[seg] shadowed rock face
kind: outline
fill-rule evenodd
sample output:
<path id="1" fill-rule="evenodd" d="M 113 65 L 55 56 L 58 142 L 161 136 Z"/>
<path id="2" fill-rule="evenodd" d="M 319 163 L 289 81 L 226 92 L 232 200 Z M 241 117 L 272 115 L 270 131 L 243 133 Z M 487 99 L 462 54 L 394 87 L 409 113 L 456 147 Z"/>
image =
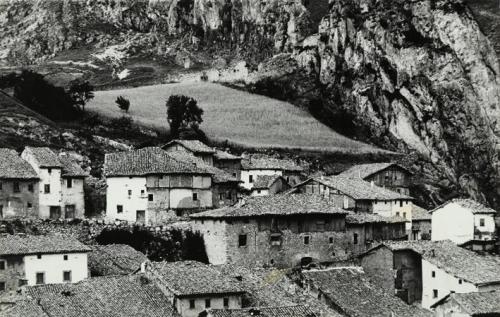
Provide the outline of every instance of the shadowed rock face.
<path id="1" fill-rule="evenodd" d="M 496 166 L 497 162 L 497 142 L 500 131 L 499 120 L 500 77 L 497 59 L 491 44 L 482 33 L 468 9 L 461 1 L 449 0 L 420 0 L 416 1 L 388 0 L 381 1 L 361 0 L 338 0 L 331 2 L 331 11 L 323 20 L 319 28 L 319 39 L 317 47 L 305 49 L 298 53 L 298 61 L 312 73 L 317 75 L 325 107 L 335 112 L 344 112 L 352 115 L 355 127 L 364 135 L 379 144 L 409 152 L 416 152 L 423 160 L 416 169 L 419 175 L 452 194 L 461 193 L 483 200 L 485 193 L 491 202 L 496 204 L 498 178 Z M 310 65 L 311 55 L 318 60 Z"/>
<path id="2" fill-rule="evenodd" d="M 85 1 L 34 0 L 28 1 L 0 2 L 0 57 L 16 62 L 31 63 L 43 60 L 59 52 L 84 46 L 101 47 L 127 42 L 138 51 L 165 54 L 171 46 L 171 39 L 184 39 L 189 49 L 206 50 L 215 58 L 224 49 L 254 65 L 264 61 L 263 76 L 295 93 L 292 101 L 314 108 L 323 121 L 344 132 L 350 129 L 360 138 L 386 148 L 412 154 L 410 164 L 419 179 L 431 185 L 420 186 L 436 203 L 453 195 L 468 195 L 481 200 L 486 199 L 494 206 L 500 206 L 498 199 L 497 141 L 500 131 L 499 106 L 499 66 L 494 50 L 479 28 L 473 15 L 461 0 L 331 0 L 328 6 L 325 0 L 213 0 Z M 325 16 L 315 29 L 323 11 Z M 287 53 L 272 59 L 275 53 Z"/>

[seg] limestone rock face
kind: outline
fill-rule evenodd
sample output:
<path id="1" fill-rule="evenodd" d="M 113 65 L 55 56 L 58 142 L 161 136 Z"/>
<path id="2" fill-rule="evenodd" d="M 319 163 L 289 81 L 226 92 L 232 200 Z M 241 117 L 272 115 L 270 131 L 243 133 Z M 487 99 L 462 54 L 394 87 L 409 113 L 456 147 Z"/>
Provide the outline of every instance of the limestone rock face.
<path id="1" fill-rule="evenodd" d="M 322 88 L 325 107 L 334 111 L 344 111 L 354 117 L 354 126 L 378 144 L 408 152 L 417 152 L 424 161 L 414 169 L 436 187 L 442 187 L 442 194 L 462 193 L 483 200 L 485 194 L 494 201 L 498 194 L 497 146 L 500 129 L 500 86 L 499 67 L 493 47 L 482 33 L 468 8 L 459 0 L 418 0 L 414 1 L 396 0 L 332 0 L 330 13 L 320 22 L 318 48 L 312 53 L 318 57 L 319 70 L 315 73 Z M 304 52 L 297 52 L 298 60 L 304 60 Z M 309 48 L 305 54 L 311 56 Z"/>

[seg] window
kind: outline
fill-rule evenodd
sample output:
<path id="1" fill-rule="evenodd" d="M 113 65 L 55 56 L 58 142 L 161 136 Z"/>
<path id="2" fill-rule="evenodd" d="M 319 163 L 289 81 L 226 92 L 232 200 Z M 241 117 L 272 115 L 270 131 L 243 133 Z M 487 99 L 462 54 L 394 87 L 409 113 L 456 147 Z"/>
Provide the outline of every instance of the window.
<path id="1" fill-rule="evenodd" d="M 400 207 L 403 207 L 403 200 L 400 200 Z"/>
<path id="2" fill-rule="evenodd" d="M 37 254 L 37 259 L 41 259 L 42 258 L 42 254 L 38 253 L 40 254 Z"/>
<path id="3" fill-rule="evenodd" d="M 1 182 L 0 183 L 0 190 L 3 190 L 3 186 Z"/>
<path id="4" fill-rule="evenodd" d="M 5 270 L 6 268 L 6 262 L 4 261 L 0 261 L 0 270 Z"/>
<path id="5" fill-rule="evenodd" d="M 316 227 L 317 231 L 323 232 L 325 229 L 325 222 L 324 220 L 320 220 L 316 222 Z"/>
<path id="6" fill-rule="evenodd" d="M 431 275 L 434 279 L 436 275 L 434 270 L 433 272 L 432 270 Z"/>
<path id="7" fill-rule="evenodd" d="M 25 279 L 20 279 L 18 282 L 18 286 L 21 287 L 27 285 L 27 280 Z"/>
<path id="8" fill-rule="evenodd" d="M 247 245 L 247 235 L 245 234 L 241 235 L 239 235 L 238 240 L 238 245 L 239 247 L 243 247 Z"/>
<path id="9" fill-rule="evenodd" d="M 223 304 L 224 308 L 229 308 L 229 298 L 223 298 Z"/>
<path id="10" fill-rule="evenodd" d="M 193 201 L 198 201 L 198 194 L 197 193 L 193 193 L 192 196 Z"/>
<path id="11" fill-rule="evenodd" d="M 210 308 L 211 306 L 211 300 L 209 299 L 205 299 L 205 308 Z"/>
<path id="12" fill-rule="evenodd" d="M 13 189 L 14 193 L 19 193 L 20 191 L 20 187 L 19 182 L 14 182 L 13 185 Z"/>
<path id="13" fill-rule="evenodd" d="M 437 298 L 438 296 L 438 291 L 439 290 L 435 289 L 433 291 L 433 298 Z"/>
<path id="14" fill-rule="evenodd" d="M 6 283 L 4 282 L 0 282 L 0 292 L 5 291 L 6 289 Z"/>
<path id="15" fill-rule="evenodd" d="M 44 187 L 44 193 L 46 194 L 50 193 L 50 184 L 45 184 Z"/>
<path id="16" fill-rule="evenodd" d="M 483 218 L 481 218 L 480 217 L 479 222 L 480 227 L 484 227 L 485 225 L 485 219 Z"/>
<path id="17" fill-rule="evenodd" d="M 249 183 L 253 183 L 253 175 L 249 175 Z"/>
<path id="18" fill-rule="evenodd" d="M 355 233 L 353 235 L 353 244 L 358 244 L 358 235 L 359 234 Z"/>
<path id="19" fill-rule="evenodd" d="M 132 194 L 132 190 L 128 190 L 128 196 L 131 196 Z"/>
<path id="20" fill-rule="evenodd" d="M 148 197 L 148 201 L 153 201 L 154 199 L 154 198 L 153 194 L 149 194 Z"/>
<path id="21" fill-rule="evenodd" d="M 234 177 L 237 177 L 237 173 L 232 173 L 233 178 Z"/>
<path id="22" fill-rule="evenodd" d="M 229 192 L 226 192 L 226 199 L 231 200 L 232 199 L 232 195 L 231 191 L 227 191 Z"/>
<path id="23" fill-rule="evenodd" d="M 52 170 L 52 168 L 48 168 L 48 173 L 51 174 Z"/>
<path id="24" fill-rule="evenodd" d="M 396 212 L 396 216 L 399 217 L 400 216 L 400 212 Z"/>
<path id="25" fill-rule="evenodd" d="M 403 212 L 403 218 L 406 219 L 406 212 Z"/>
<path id="26" fill-rule="evenodd" d="M 329 244 L 333 244 L 334 242 L 334 238 L 333 237 L 329 237 Z"/>
<path id="27" fill-rule="evenodd" d="M 38 285 L 45 284 L 45 273 L 43 272 L 39 272 L 37 273 L 36 274 L 36 284 Z"/>
<path id="28" fill-rule="evenodd" d="M 3 205 L 0 205 L 0 218 L 3 218 Z"/>
<path id="29" fill-rule="evenodd" d="M 123 205 L 117 205 L 117 212 L 118 214 L 123 213 Z"/>
<path id="30" fill-rule="evenodd" d="M 63 260 L 66 261 L 68 260 L 68 255 L 63 255 Z"/>
<path id="31" fill-rule="evenodd" d="M 189 302 L 189 308 L 191 309 L 195 309 L 195 301 L 194 299 L 190 299 Z"/>
<path id="32" fill-rule="evenodd" d="M 66 183 L 67 188 L 72 188 L 73 183 L 71 178 L 67 178 Z"/>
<path id="33" fill-rule="evenodd" d="M 459 279 L 458 283 L 461 284 L 462 284 L 463 280 L 462 282 L 462 279 Z"/>
<path id="34" fill-rule="evenodd" d="M 261 194 L 261 190 L 260 189 L 256 191 L 258 192 L 256 193 Z"/>
<path id="35" fill-rule="evenodd" d="M 304 236 L 303 239 L 304 245 L 309 245 L 310 243 L 310 236 Z"/>
<path id="36" fill-rule="evenodd" d="M 270 239 L 271 245 L 273 245 L 280 246 L 281 244 L 281 235 L 277 234 L 273 235 L 271 235 Z"/>
<path id="37" fill-rule="evenodd" d="M 222 193 L 219 194 L 219 199 L 222 200 L 224 199 L 224 194 Z"/>
<path id="38" fill-rule="evenodd" d="M 27 202 L 29 203 L 27 203 L 27 208 L 32 208 L 32 203 Z"/>
<path id="39" fill-rule="evenodd" d="M 63 271 L 63 282 L 71 282 L 71 271 Z"/>
<path id="40" fill-rule="evenodd" d="M 28 191 L 33 192 L 34 190 L 34 185 L 32 184 L 28 184 Z"/>

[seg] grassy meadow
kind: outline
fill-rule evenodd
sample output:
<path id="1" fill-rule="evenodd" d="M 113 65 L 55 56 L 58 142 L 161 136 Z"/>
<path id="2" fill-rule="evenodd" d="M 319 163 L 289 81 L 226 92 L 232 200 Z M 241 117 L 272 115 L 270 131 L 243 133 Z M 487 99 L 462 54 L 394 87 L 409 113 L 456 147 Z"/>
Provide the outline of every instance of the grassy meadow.
<path id="1" fill-rule="evenodd" d="M 209 137 L 215 141 L 221 142 L 226 141 L 243 147 L 295 149 L 310 151 L 352 153 L 373 153 L 382 151 L 374 147 L 348 138 L 341 135 L 319 122 L 307 112 L 288 103 L 211 83 L 199 82 L 146 86 L 135 88 L 121 89 L 95 92 L 95 98 L 87 105 L 87 109 L 108 117 L 117 117 L 125 115 L 118 108 L 115 102 L 116 98 L 121 95 L 129 99 L 131 103 L 129 114 L 137 123 L 158 129 L 168 129 L 165 103 L 169 96 L 175 94 L 182 94 L 195 98 L 204 111 L 203 120 L 201 127 Z"/>

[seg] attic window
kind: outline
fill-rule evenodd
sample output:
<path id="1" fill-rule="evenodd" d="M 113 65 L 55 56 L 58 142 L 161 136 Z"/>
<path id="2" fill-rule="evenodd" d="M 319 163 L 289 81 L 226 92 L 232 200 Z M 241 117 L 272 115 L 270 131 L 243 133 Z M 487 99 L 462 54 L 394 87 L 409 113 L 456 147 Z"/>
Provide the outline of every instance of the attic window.
<path id="1" fill-rule="evenodd" d="M 333 244 L 334 242 L 334 238 L 333 237 L 329 237 L 329 244 Z"/>
<path id="2" fill-rule="evenodd" d="M 403 200 L 400 200 L 400 207 L 403 207 Z"/>
<path id="3" fill-rule="evenodd" d="M 462 284 L 463 280 L 462 282 L 462 279 L 459 279 L 458 283 L 461 284 Z"/>
<path id="4" fill-rule="evenodd" d="M 45 184 L 44 187 L 44 193 L 48 194 L 49 192 L 50 194 L 50 184 Z"/>
<path id="5" fill-rule="evenodd" d="M 51 174 L 52 172 L 52 168 L 48 168 L 48 173 Z"/>
<path id="6" fill-rule="evenodd" d="M 0 270 L 5 270 L 6 266 L 6 262 L 4 261 L 0 261 Z"/>
<path id="7" fill-rule="evenodd" d="M 19 182 L 14 182 L 13 185 L 13 189 L 14 193 L 19 193 L 20 191 L 20 187 Z"/>
<path id="8" fill-rule="evenodd" d="M 480 217 L 479 222 L 480 227 L 484 227 L 485 225 L 485 219 L 483 218 L 481 218 Z"/>
<path id="9" fill-rule="evenodd" d="M 437 298 L 438 296 L 438 291 L 439 290 L 435 289 L 433 291 L 433 298 Z"/>
<path id="10" fill-rule="evenodd" d="M 123 205 L 117 205 L 117 211 L 118 215 L 119 213 L 123 213 Z"/>
<path id="11" fill-rule="evenodd" d="M 209 299 L 205 299 L 205 308 L 210 308 L 211 306 L 211 300 Z"/>
<path id="12" fill-rule="evenodd" d="M 153 194 L 149 194 L 148 197 L 148 201 L 152 202 L 154 199 L 154 198 Z"/>
<path id="13" fill-rule="evenodd" d="M 192 200 L 194 201 L 198 201 L 198 194 L 197 193 L 193 193 L 192 196 Z"/>
<path id="14" fill-rule="evenodd" d="M 0 190 L 3 190 L 3 186 L 1 182 L 0 183 Z"/>
<path id="15" fill-rule="evenodd" d="M 34 190 L 34 185 L 32 184 L 28 184 L 28 191 L 33 192 Z M 1 182 L 0 184 L 0 191 L 1 189 Z"/>
<path id="16" fill-rule="evenodd" d="M 189 302 L 189 308 L 191 309 L 195 309 L 195 301 L 194 299 L 190 299 Z"/>
<path id="17" fill-rule="evenodd" d="M 249 175 L 249 183 L 253 183 L 253 175 Z"/>
<path id="18" fill-rule="evenodd" d="M 71 178 L 68 178 L 67 181 L 67 188 L 72 188 L 73 183 Z"/>
<path id="19" fill-rule="evenodd" d="M 436 275 L 434 270 L 433 272 L 432 270 L 431 275 L 434 279 Z"/>
<path id="20" fill-rule="evenodd" d="M 309 245 L 310 243 L 310 236 L 305 236 L 303 237 L 304 245 Z"/>
<path id="21" fill-rule="evenodd" d="M 68 255 L 63 255 L 63 260 L 66 261 L 68 260 Z"/>
<path id="22" fill-rule="evenodd" d="M 224 308 L 229 308 L 229 297 L 228 299 L 227 297 L 223 299 L 223 304 Z"/>
<path id="23" fill-rule="evenodd" d="M 239 247 L 243 247 L 247 245 L 247 235 L 245 234 L 243 234 L 238 236 L 238 245 Z"/>

